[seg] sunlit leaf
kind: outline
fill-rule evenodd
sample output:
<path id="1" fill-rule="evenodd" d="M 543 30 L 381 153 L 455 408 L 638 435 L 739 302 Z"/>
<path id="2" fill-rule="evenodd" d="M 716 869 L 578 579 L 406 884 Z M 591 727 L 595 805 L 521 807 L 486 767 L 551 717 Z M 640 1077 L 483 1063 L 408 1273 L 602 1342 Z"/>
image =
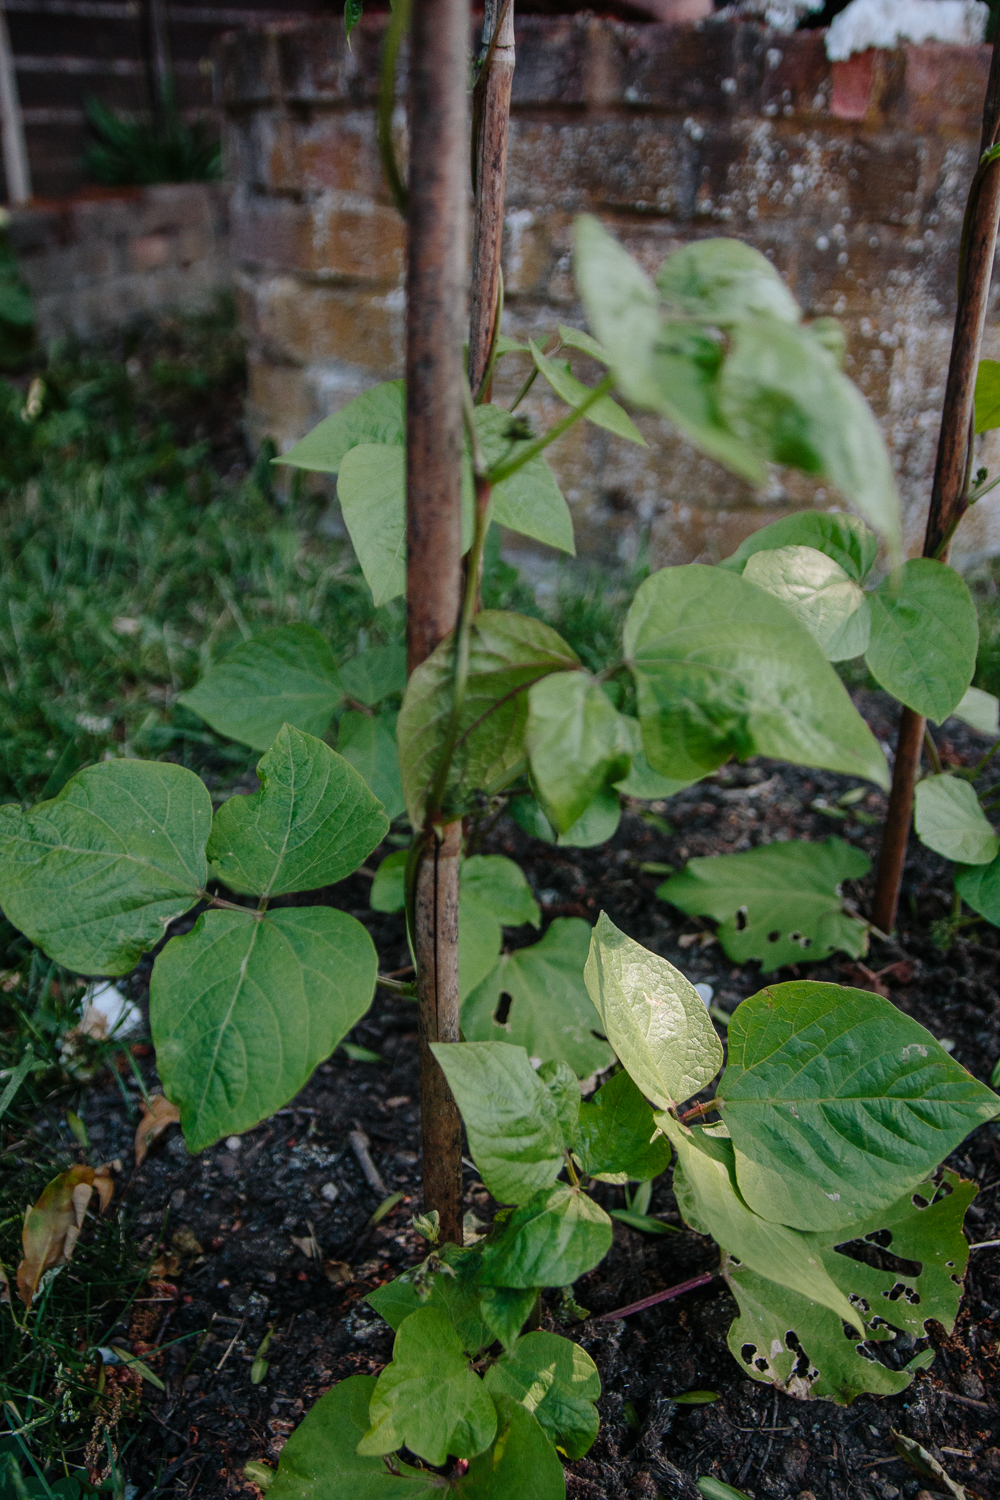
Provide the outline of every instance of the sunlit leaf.
<path id="1" fill-rule="evenodd" d="M 878 548 L 877 539 L 861 520 L 849 514 L 808 510 L 787 515 L 753 532 L 732 555 L 718 566 L 741 574 L 749 558 L 757 552 L 775 550 L 790 546 L 805 546 L 813 548 L 831 558 L 857 583 L 862 582 L 876 561 Z"/>
<path id="2" fill-rule="evenodd" d="M 315 1500 L 320 1493 L 328 1500 L 429 1500 L 438 1476 L 396 1461 L 397 1474 L 391 1473 L 380 1456 L 359 1456 L 356 1448 L 369 1427 L 369 1405 L 376 1383 L 375 1377 L 355 1375 L 335 1385 L 315 1403 L 282 1448 L 277 1473 L 268 1491 L 271 1500 Z"/>
<path id="3" fill-rule="evenodd" d="M 780 599 L 806 627 L 830 661 L 848 660 L 863 654 L 869 643 L 871 624 L 866 594 L 833 559 L 811 547 L 795 545 L 771 551 L 757 551 L 747 561 L 742 576 Z"/>
<path id="4" fill-rule="evenodd" d="M 595 1404 L 601 1393 L 601 1380 L 593 1360 L 578 1344 L 556 1334 L 538 1331 L 526 1334 L 487 1371 L 484 1385 L 494 1395 L 506 1395 L 519 1402 L 533 1414 L 549 1437 L 571 1460 L 583 1457 L 597 1437 L 599 1418 Z"/>
<path id="5" fill-rule="evenodd" d="M 480 1279 L 482 1284 L 518 1288 L 568 1285 L 598 1265 L 612 1245 L 612 1224 L 606 1212 L 582 1191 L 562 1182 L 540 1191 L 507 1218 L 495 1238 L 491 1236 L 483 1246 Z"/>
<path id="6" fill-rule="evenodd" d="M 405 386 L 402 380 L 394 380 L 371 388 L 322 421 L 274 462 L 316 472 L 337 473 L 346 454 L 359 444 L 383 444 L 403 447 L 405 443 Z"/>
<path id="7" fill-rule="evenodd" d="M 978 365 L 975 389 L 975 423 L 974 430 L 977 435 L 1000 426 L 1000 361 L 988 359 L 981 359 Z"/>
<path id="8" fill-rule="evenodd" d="M 1000 703 L 994 694 L 970 686 L 953 712 L 953 716 L 958 718 L 981 734 L 994 738 L 1000 737 Z"/>

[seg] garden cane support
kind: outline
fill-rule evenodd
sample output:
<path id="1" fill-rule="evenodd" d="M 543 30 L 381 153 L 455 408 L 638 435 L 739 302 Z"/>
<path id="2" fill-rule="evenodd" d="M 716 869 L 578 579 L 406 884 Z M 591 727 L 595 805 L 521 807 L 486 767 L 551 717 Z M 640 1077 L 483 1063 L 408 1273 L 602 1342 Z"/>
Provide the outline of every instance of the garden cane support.
<path id="1" fill-rule="evenodd" d="M 466 79 L 469 20 L 468 0 L 420 0 L 413 12 L 411 51 L 409 234 L 407 286 L 407 655 L 411 674 L 457 624 L 461 593 L 461 539 L 462 349 L 465 311 L 467 139 Z M 425 1208 L 438 1210 L 443 1238 L 462 1243 L 460 1119 L 443 1074 L 429 1049 L 431 1042 L 458 1040 L 457 917 L 460 824 L 435 831 L 421 853 L 416 872 L 413 930 L 420 1016 L 421 1084 Z"/>
<path id="2" fill-rule="evenodd" d="M 959 258 L 958 305 L 943 408 L 940 438 L 922 556 L 945 560 L 954 533 L 969 504 L 975 383 L 993 265 L 1000 214 L 1000 165 L 990 156 L 1000 130 L 1000 32 L 995 39 L 984 106 L 980 164 L 970 186 Z M 891 794 L 880 856 L 872 916 L 875 927 L 887 934 L 895 924 L 925 724 L 923 717 L 905 706 L 901 714 Z"/>

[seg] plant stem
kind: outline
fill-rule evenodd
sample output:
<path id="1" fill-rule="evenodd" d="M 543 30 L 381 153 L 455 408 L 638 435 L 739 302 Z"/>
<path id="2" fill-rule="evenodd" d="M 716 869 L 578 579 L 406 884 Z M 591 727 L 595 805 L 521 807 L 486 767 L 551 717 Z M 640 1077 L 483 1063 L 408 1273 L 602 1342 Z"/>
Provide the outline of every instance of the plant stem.
<path id="1" fill-rule="evenodd" d="M 717 1274 L 713 1272 L 700 1275 L 629 1305 L 598 1317 L 593 1321 L 616 1321 L 637 1312 L 643 1311 L 660 1303 L 672 1299 L 710 1283 L 714 1280 Z"/>
<path id="2" fill-rule="evenodd" d="M 463 364 L 461 311 L 465 306 L 467 161 L 467 50 L 470 20 L 468 0 L 422 0 L 413 13 L 410 62 L 410 154 L 406 372 L 407 426 L 407 643 L 410 674 L 458 624 L 461 594 L 461 484 Z M 458 942 L 457 919 L 461 826 L 455 822 L 425 831 L 416 852 L 411 889 L 411 926 L 417 975 L 420 1054 L 424 1208 L 438 1211 L 442 1238 L 462 1244 L 461 1122 L 457 1107 L 429 1044 L 459 1040 Z"/>
<path id="3" fill-rule="evenodd" d="M 925 720 L 923 743 L 934 773 L 938 775 L 943 774 L 943 767 L 934 741 Z"/>
<path id="4" fill-rule="evenodd" d="M 678 1116 L 681 1123 L 686 1123 L 692 1119 L 696 1119 L 710 1112 L 720 1110 L 719 1100 L 714 1098 L 712 1100 L 698 1104 Z"/>
<path id="5" fill-rule="evenodd" d="M 377 139 L 384 176 L 396 206 L 404 220 L 408 218 L 409 209 L 407 188 L 402 179 L 396 158 L 392 136 L 392 124 L 395 105 L 395 85 L 398 54 L 409 25 L 410 0 L 394 0 L 391 17 L 384 35 L 380 71 L 380 84 L 377 115 Z"/>
<path id="6" fill-rule="evenodd" d="M 534 458 L 585 415 L 588 410 L 603 396 L 609 393 L 614 383 L 614 375 L 607 375 L 578 406 L 571 409 L 569 413 L 544 434 L 528 444 L 512 457 L 500 462 L 488 475 L 491 484 L 496 485 L 510 477 Z"/>
<path id="7" fill-rule="evenodd" d="M 936 464 L 922 556 L 946 561 L 951 539 L 969 504 L 968 483 L 971 466 L 974 417 L 974 390 L 1000 217 L 1000 166 L 981 162 L 970 186 L 960 250 L 958 301 Z M 890 934 L 894 928 L 905 858 L 924 720 L 910 708 L 902 709 L 891 792 L 879 863 L 872 917 L 879 930 Z M 981 154 L 994 147 L 1000 127 L 1000 28 L 994 42 L 983 113 Z"/>
<path id="8" fill-rule="evenodd" d="M 416 986 L 411 982 L 397 980 L 388 976 L 378 975 L 376 982 L 379 987 L 408 998 L 416 998 L 417 993 Z"/>
<path id="9" fill-rule="evenodd" d="M 476 196 L 473 239 L 468 375 L 470 386 L 478 399 L 488 399 L 489 362 L 498 329 L 500 285 L 500 260 L 510 103 L 515 62 L 514 29 L 514 0 L 486 0 L 482 42 L 487 49 L 473 95 L 473 179 Z"/>

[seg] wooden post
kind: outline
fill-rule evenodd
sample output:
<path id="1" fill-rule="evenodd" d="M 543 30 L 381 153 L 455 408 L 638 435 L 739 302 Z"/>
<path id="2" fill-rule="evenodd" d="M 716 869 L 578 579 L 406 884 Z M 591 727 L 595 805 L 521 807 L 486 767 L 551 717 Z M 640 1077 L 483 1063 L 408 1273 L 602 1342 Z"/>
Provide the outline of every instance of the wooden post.
<path id="1" fill-rule="evenodd" d="M 14 61 L 5 11 L 0 0 L 0 124 L 2 128 L 2 146 L 8 201 L 12 206 L 27 203 L 32 196 L 29 160 L 27 150 Z"/>
<path id="2" fill-rule="evenodd" d="M 407 639 L 409 672 L 413 671 L 457 625 L 461 599 L 461 487 L 463 344 L 466 307 L 466 248 L 468 181 L 467 75 L 470 20 L 468 0 L 417 0 L 413 8 L 410 60 L 410 117 L 409 236 L 407 283 Z M 438 1210 L 443 1238 L 462 1243 L 461 1120 L 454 1100 L 428 1043 L 459 1041 L 457 905 L 462 826 L 456 822 L 431 830 L 416 875 L 414 934 L 419 1012 L 424 1208 Z"/>
<path id="3" fill-rule="evenodd" d="M 963 257 L 959 272 L 958 302 L 923 556 L 946 560 L 952 536 L 968 506 L 968 488 L 973 442 L 974 392 L 1000 219 L 1000 162 L 979 167 L 971 185 L 963 232 Z M 895 924 L 925 725 L 924 718 L 905 706 L 901 713 L 888 814 L 883 836 L 872 915 L 873 924 L 884 933 L 891 932 Z M 995 38 L 983 114 L 981 154 L 995 144 L 1000 126 L 1000 28 Z"/>
<path id="4" fill-rule="evenodd" d="M 511 94 L 515 63 L 514 26 L 514 0 L 486 0 L 482 46 L 488 50 L 498 23 L 500 29 L 485 66 L 484 75 L 475 108 L 479 126 L 475 167 L 476 187 L 469 343 L 469 380 L 474 395 L 478 395 L 486 371 L 493 338 L 499 286 L 507 148 Z"/>

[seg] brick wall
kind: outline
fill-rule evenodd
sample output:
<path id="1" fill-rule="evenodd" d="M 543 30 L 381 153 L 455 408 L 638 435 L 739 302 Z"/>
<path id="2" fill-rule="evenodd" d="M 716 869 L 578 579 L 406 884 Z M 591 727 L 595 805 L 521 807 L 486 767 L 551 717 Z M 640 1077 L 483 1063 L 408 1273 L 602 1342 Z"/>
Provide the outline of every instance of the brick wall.
<path id="1" fill-rule="evenodd" d="M 219 185 L 181 184 L 129 189 L 93 189 L 70 198 L 11 211 L 10 236 L 24 275 L 34 295 L 40 336 L 46 340 L 72 333 L 86 338 L 123 325 L 138 314 L 207 307 L 222 289 L 231 285 L 227 248 L 228 191 Z"/>
<path id="2" fill-rule="evenodd" d="M 755 25 L 711 22 L 695 27 L 619 23 L 582 17 L 526 17 L 519 23 L 505 229 L 506 332 L 539 337 L 559 321 L 582 323 L 569 268 L 573 215 L 596 212 L 650 270 L 685 240 L 733 234 L 761 248 L 787 278 L 808 315 L 835 314 L 848 335 L 848 368 L 882 421 L 898 472 L 911 547 L 919 551 L 953 317 L 957 244 L 968 183 L 975 165 L 990 49 L 923 45 L 827 63 L 820 31 L 779 36 Z M 374 135 L 379 27 L 372 17 L 349 52 L 333 22 L 242 35 L 223 42 L 220 71 L 233 193 L 233 254 L 251 357 L 251 427 L 285 445 L 369 384 L 401 372 L 404 232 L 382 183 Z M 836 495 L 778 470 L 761 494 L 695 453 L 655 416 L 637 419 L 650 447 L 642 451 L 582 423 L 549 451 L 575 515 L 579 549 L 592 557 L 628 556 L 647 535 L 660 562 L 723 557 L 751 530 L 802 504 L 836 505 Z M 955 555 L 967 561 L 1000 548 L 1000 501 L 988 500 L 963 523 Z M 1000 357 L 1000 329 L 991 310 L 985 352 Z M 553 418 L 559 407 L 539 393 L 532 409 L 538 419 Z M 521 382 L 514 368 L 494 388 L 501 401 Z"/>

